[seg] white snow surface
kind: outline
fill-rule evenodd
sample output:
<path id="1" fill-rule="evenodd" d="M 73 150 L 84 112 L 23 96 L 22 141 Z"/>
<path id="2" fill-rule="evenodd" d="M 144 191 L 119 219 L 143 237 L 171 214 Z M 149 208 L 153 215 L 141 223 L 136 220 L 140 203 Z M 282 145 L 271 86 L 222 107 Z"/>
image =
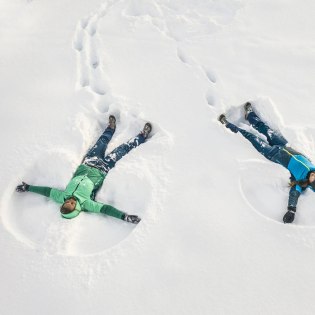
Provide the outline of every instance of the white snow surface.
<path id="1" fill-rule="evenodd" d="M 315 2 L 311 0 L 192 0 L 92 0 L 88 1 L 0 0 L 1 141 L 0 214 L 0 315 L 63 314 L 142 314 L 206 314 L 315 314 L 315 195 L 310 191 L 300 198 L 295 222 L 289 226 L 282 223 L 288 196 L 288 171 L 264 159 L 244 138 L 225 129 L 216 119 L 224 111 L 230 120 L 252 131 L 243 118 L 242 104 L 249 100 L 256 110 L 269 125 L 281 131 L 293 147 L 315 158 L 314 94 L 315 52 L 314 32 Z M 108 175 L 97 197 L 99 201 L 143 218 L 137 226 L 100 214 L 83 213 L 73 220 L 63 220 L 56 204 L 41 196 L 29 193 L 19 194 L 14 189 L 21 182 L 63 189 L 87 150 L 96 140 L 106 125 L 110 114 L 116 114 L 118 124 L 109 151 L 138 133 L 147 120 L 153 123 L 152 138 L 124 157 Z"/>

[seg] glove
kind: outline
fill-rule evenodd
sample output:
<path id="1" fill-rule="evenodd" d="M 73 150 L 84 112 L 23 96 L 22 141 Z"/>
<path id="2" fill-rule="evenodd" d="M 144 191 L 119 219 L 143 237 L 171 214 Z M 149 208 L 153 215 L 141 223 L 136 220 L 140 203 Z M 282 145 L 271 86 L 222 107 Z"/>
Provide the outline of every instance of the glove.
<path id="1" fill-rule="evenodd" d="M 292 223 L 294 221 L 296 209 L 295 207 L 288 207 L 288 211 L 286 213 L 283 218 L 283 222 L 286 223 Z"/>
<path id="2" fill-rule="evenodd" d="M 22 182 L 22 184 L 17 186 L 16 189 L 17 192 L 25 192 L 29 190 L 29 186 L 31 185 L 29 185 L 24 182 Z"/>
<path id="3" fill-rule="evenodd" d="M 130 215 L 126 214 L 123 216 L 123 220 L 130 223 L 138 224 L 141 220 L 141 218 L 136 215 Z"/>

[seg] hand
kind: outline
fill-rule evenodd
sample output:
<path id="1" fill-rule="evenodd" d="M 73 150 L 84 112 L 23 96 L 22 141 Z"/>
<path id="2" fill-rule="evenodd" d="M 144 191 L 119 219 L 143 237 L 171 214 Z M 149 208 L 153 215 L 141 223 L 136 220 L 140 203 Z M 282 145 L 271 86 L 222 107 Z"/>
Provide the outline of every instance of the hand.
<path id="1" fill-rule="evenodd" d="M 123 220 L 129 222 L 129 223 L 138 224 L 141 220 L 141 218 L 136 215 L 131 215 L 125 214 Z"/>
<path id="2" fill-rule="evenodd" d="M 25 192 L 29 190 L 29 186 L 31 185 L 29 185 L 24 182 L 22 182 L 22 184 L 17 186 L 16 189 L 17 192 Z"/>
<path id="3" fill-rule="evenodd" d="M 291 210 L 288 210 L 284 216 L 283 218 L 283 222 L 286 223 L 292 223 L 294 221 L 295 215 L 295 211 Z"/>

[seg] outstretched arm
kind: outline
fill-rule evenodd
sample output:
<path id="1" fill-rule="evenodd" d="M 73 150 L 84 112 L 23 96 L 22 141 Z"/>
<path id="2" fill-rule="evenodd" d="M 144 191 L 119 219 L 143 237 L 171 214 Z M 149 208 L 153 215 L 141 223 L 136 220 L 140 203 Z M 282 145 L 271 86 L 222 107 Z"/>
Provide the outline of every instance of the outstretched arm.
<path id="1" fill-rule="evenodd" d="M 17 186 L 16 189 L 17 192 L 27 192 L 27 191 L 39 194 L 44 196 L 50 198 L 56 202 L 61 204 L 64 202 L 64 198 L 65 196 L 63 191 L 54 188 L 42 186 L 35 186 L 27 184 L 23 181 L 22 184 Z"/>
<path id="2" fill-rule="evenodd" d="M 24 182 L 22 182 L 22 184 L 17 186 L 16 189 L 17 192 L 24 192 L 28 191 L 43 195 L 44 196 L 49 197 L 52 189 L 53 188 L 40 186 L 35 186 L 27 184 Z"/>
<path id="3" fill-rule="evenodd" d="M 92 200 L 88 200 L 84 202 L 83 206 L 85 211 L 92 212 L 101 213 L 132 223 L 136 224 L 140 222 L 141 219 L 138 216 L 134 215 L 129 215 L 126 213 L 121 211 L 110 205 L 103 204 Z"/>
<path id="4" fill-rule="evenodd" d="M 103 213 L 110 216 L 120 219 L 123 219 L 123 216 L 125 213 L 119 210 L 112 206 L 108 205 L 93 201 L 94 200 L 88 200 L 84 202 L 83 206 L 85 211 L 99 213 Z"/>
<path id="5" fill-rule="evenodd" d="M 287 211 L 283 218 L 283 222 L 286 223 L 292 223 L 294 220 L 297 204 L 302 191 L 302 189 L 300 186 L 296 185 L 296 186 L 291 187 L 289 194 L 288 206 Z"/>

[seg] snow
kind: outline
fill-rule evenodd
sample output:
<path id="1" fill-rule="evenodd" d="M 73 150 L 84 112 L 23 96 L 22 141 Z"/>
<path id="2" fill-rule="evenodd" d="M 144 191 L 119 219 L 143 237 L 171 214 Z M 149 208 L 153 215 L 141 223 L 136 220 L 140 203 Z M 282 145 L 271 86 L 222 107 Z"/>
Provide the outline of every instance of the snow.
<path id="1" fill-rule="evenodd" d="M 62 314 L 256 314 L 314 314 L 315 215 L 313 211 L 313 193 L 309 191 L 300 200 L 295 222 L 289 226 L 282 223 L 288 196 L 288 171 L 262 158 L 246 140 L 222 127 L 216 118 L 224 111 L 232 121 L 252 131 L 243 118 L 242 104 L 250 99 L 257 111 L 269 125 L 281 131 L 293 147 L 315 159 L 315 129 L 312 115 L 315 65 L 313 36 L 315 5 L 313 1 L 271 0 L 181 0 L 98 0 L 82 1 L 12 0 L 0 2 L 1 139 L 0 218 L 0 244 L 2 251 L 0 266 L 0 313 L 5 315 Z M 118 126 L 107 152 L 137 134 L 147 120 L 153 123 L 152 138 L 124 157 L 108 175 L 97 198 L 129 213 L 141 215 L 142 221 L 137 226 L 103 215 L 84 213 L 72 220 L 62 220 L 56 204 L 38 195 L 17 193 L 13 190 L 22 180 L 30 184 L 64 188 L 85 153 L 102 131 L 110 114 L 116 114 Z"/>

